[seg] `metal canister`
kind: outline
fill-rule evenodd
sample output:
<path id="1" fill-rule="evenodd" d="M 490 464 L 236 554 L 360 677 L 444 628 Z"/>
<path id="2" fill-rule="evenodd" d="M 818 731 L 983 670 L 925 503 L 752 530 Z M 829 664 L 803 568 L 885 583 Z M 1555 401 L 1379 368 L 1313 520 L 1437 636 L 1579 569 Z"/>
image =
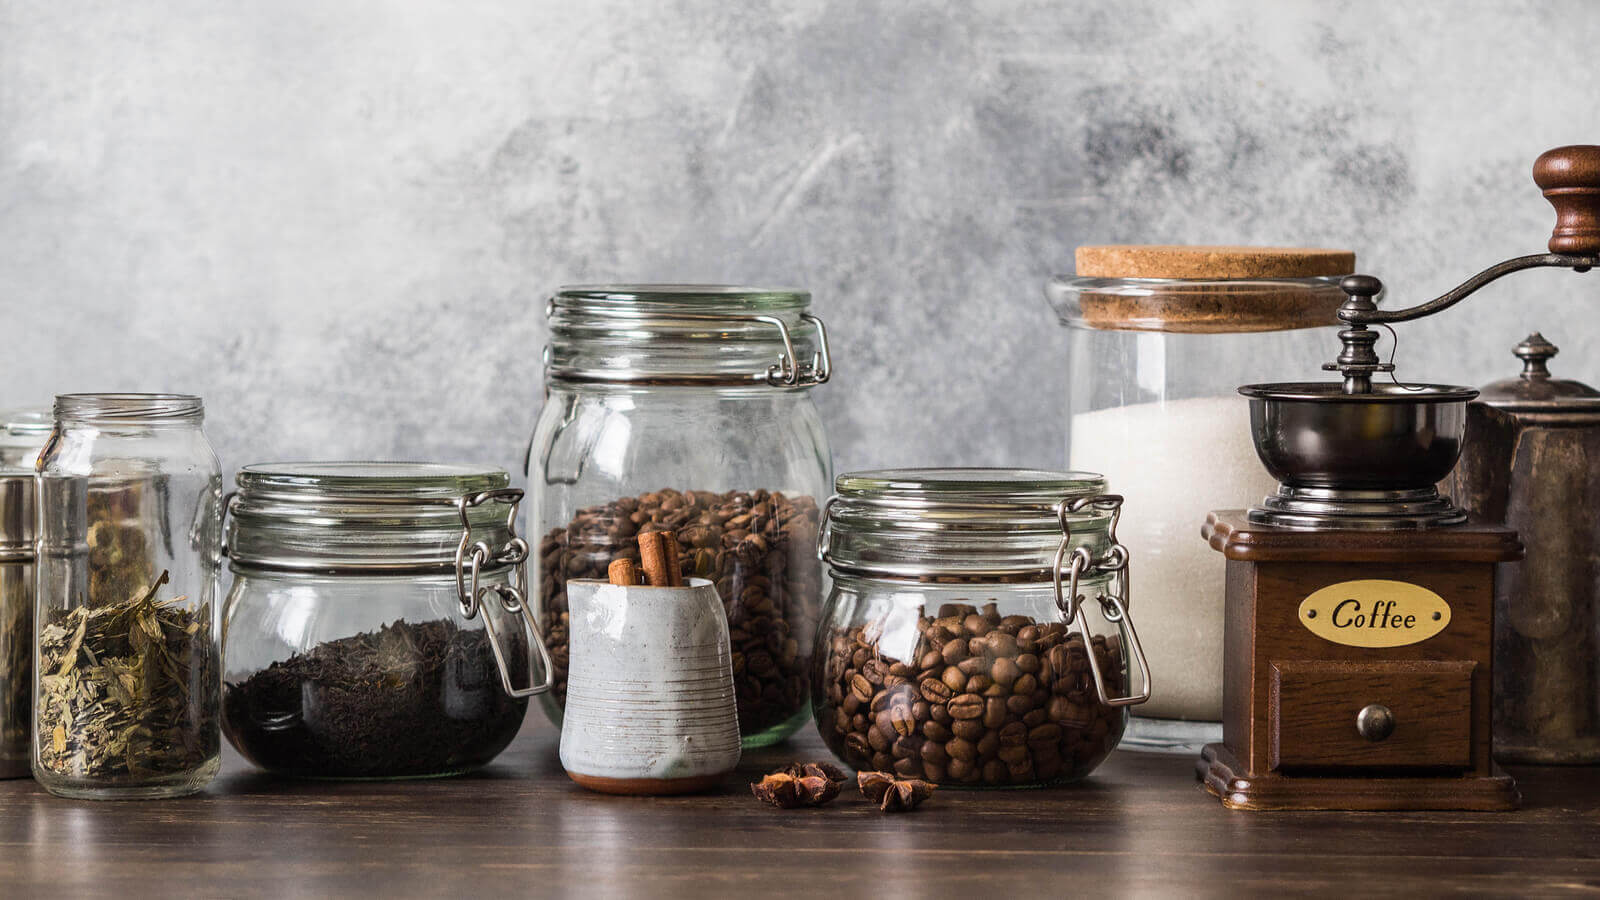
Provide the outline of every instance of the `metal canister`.
<path id="1" fill-rule="evenodd" d="M 35 599 L 35 549 L 36 493 L 34 464 L 51 428 L 51 416 L 41 412 L 0 413 L 0 779 L 30 776 L 33 623 Z"/>
<path id="2" fill-rule="evenodd" d="M 1600 558 L 1600 417 L 1600 391 L 1582 383 L 1552 377 L 1547 364 L 1558 348 L 1535 332 L 1512 349 L 1525 366 L 1519 376 L 1487 385 L 1469 406 L 1463 454 L 1454 475 L 1451 494 L 1478 520 L 1503 523 L 1518 530 L 1528 550 L 1525 562 L 1508 567 L 1496 591 L 1493 672 L 1494 756 L 1504 762 L 1600 764 Z"/>

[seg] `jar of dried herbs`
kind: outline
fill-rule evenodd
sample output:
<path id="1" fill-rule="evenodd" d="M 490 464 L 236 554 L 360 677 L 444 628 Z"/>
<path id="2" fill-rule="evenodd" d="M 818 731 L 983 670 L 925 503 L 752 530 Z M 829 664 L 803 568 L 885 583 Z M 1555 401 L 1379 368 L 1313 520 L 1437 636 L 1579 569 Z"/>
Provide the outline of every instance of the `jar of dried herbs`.
<path id="1" fill-rule="evenodd" d="M 526 543 L 516 534 L 514 518 L 523 492 L 510 488 L 507 472 L 493 468 L 414 463 L 335 462 L 246 466 L 236 475 L 237 493 L 228 501 L 228 553 L 234 581 L 225 603 L 224 733 L 244 757 L 269 772 L 296 777 L 386 779 L 454 775 L 486 765 L 509 744 L 523 722 L 528 697 L 549 690 L 551 665 L 547 651 L 524 598 Z"/>
<path id="2" fill-rule="evenodd" d="M 828 380 L 831 371 L 825 330 L 806 291 L 703 285 L 604 285 L 562 288 L 546 306 L 550 342 L 545 351 L 546 399 L 529 446 L 530 532 L 539 537 L 533 562 L 540 620 L 546 626 L 556 666 L 556 685 L 544 706 L 559 725 L 569 657 L 567 579 L 605 578 L 608 563 L 620 556 L 638 557 L 636 537 L 640 531 L 671 530 L 679 541 L 684 576 L 704 577 L 714 583 L 729 621 L 739 726 L 745 748 L 771 744 L 793 733 L 809 718 L 807 670 L 824 585 L 814 548 L 820 497 L 830 489 L 831 453 L 811 392 Z"/>
<path id="3" fill-rule="evenodd" d="M 75 394 L 56 397 L 54 428 L 38 461 L 39 517 L 32 768 L 35 779 L 53 794 L 88 799 L 166 798 L 198 791 L 219 769 L 219 650 L 216 595 L 220 558 L 221 470 L 202 429 L 204 409 L 199 397 L 171 394 Z"/>

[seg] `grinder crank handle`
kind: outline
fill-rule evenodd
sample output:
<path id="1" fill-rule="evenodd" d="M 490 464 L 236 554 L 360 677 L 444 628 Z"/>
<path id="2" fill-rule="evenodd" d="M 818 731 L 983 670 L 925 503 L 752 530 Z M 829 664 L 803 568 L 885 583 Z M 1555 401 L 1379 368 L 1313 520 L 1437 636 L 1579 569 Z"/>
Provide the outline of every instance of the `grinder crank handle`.
<path id="1" fill-rule="evenodd" d="M 1549 150 L 1539 156 L 1533 167 L 1533 179 L 1556 211 L 1557 219 L 1548 247 L 1552 253 L 1569 256 L 1600 256 L 1600 145 L 1570 145 Z"/>

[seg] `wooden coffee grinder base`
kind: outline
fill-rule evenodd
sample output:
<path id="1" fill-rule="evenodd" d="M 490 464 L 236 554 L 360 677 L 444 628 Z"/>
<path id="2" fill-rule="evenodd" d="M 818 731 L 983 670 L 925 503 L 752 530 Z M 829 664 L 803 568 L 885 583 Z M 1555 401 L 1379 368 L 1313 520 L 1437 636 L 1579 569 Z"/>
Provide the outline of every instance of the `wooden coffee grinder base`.
<path id="1" fill-rule="evenodd" d="M 1522 547 L 1513 530 L 1475 524 L 1403 531 L 1309 530 L 1253 524 L 1243 511 L 1212 512 L 1202 533 L 1227 560 L 1223 743 L 1208 745 L 1196 767 L 1199 778 L 1228 808 L 1246 810 L 1511 810 L 1519 804 L 1515 783 L 1491 760 L 1491 676 L 1495 565 L 1522 557 Z"/>

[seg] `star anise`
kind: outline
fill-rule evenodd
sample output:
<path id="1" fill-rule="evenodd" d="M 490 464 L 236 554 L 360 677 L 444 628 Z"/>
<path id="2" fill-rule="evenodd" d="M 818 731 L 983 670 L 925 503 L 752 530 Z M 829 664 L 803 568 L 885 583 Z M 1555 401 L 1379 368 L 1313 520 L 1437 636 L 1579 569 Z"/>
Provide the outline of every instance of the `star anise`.
<path id="1" fill-rule="evenodd" d="M 750 785 L 753 795 L 764 802 L 785 809 L 807 806 L 822 806 L 837 797 L 846 778 L 842 771 L 826 763 L 792 763 L 766 776 L 760 782 Z"/>
<path id="2" fill-rule="evenodd" d="M 883 812 L 906 812 L 912 810 L 932 795 L 936 785 L 922 780 L 896 778 L 892 773 L 864 771 L 858 774 L 858 786 L 862 794 L 871 801 L 878 804 Z"/>

